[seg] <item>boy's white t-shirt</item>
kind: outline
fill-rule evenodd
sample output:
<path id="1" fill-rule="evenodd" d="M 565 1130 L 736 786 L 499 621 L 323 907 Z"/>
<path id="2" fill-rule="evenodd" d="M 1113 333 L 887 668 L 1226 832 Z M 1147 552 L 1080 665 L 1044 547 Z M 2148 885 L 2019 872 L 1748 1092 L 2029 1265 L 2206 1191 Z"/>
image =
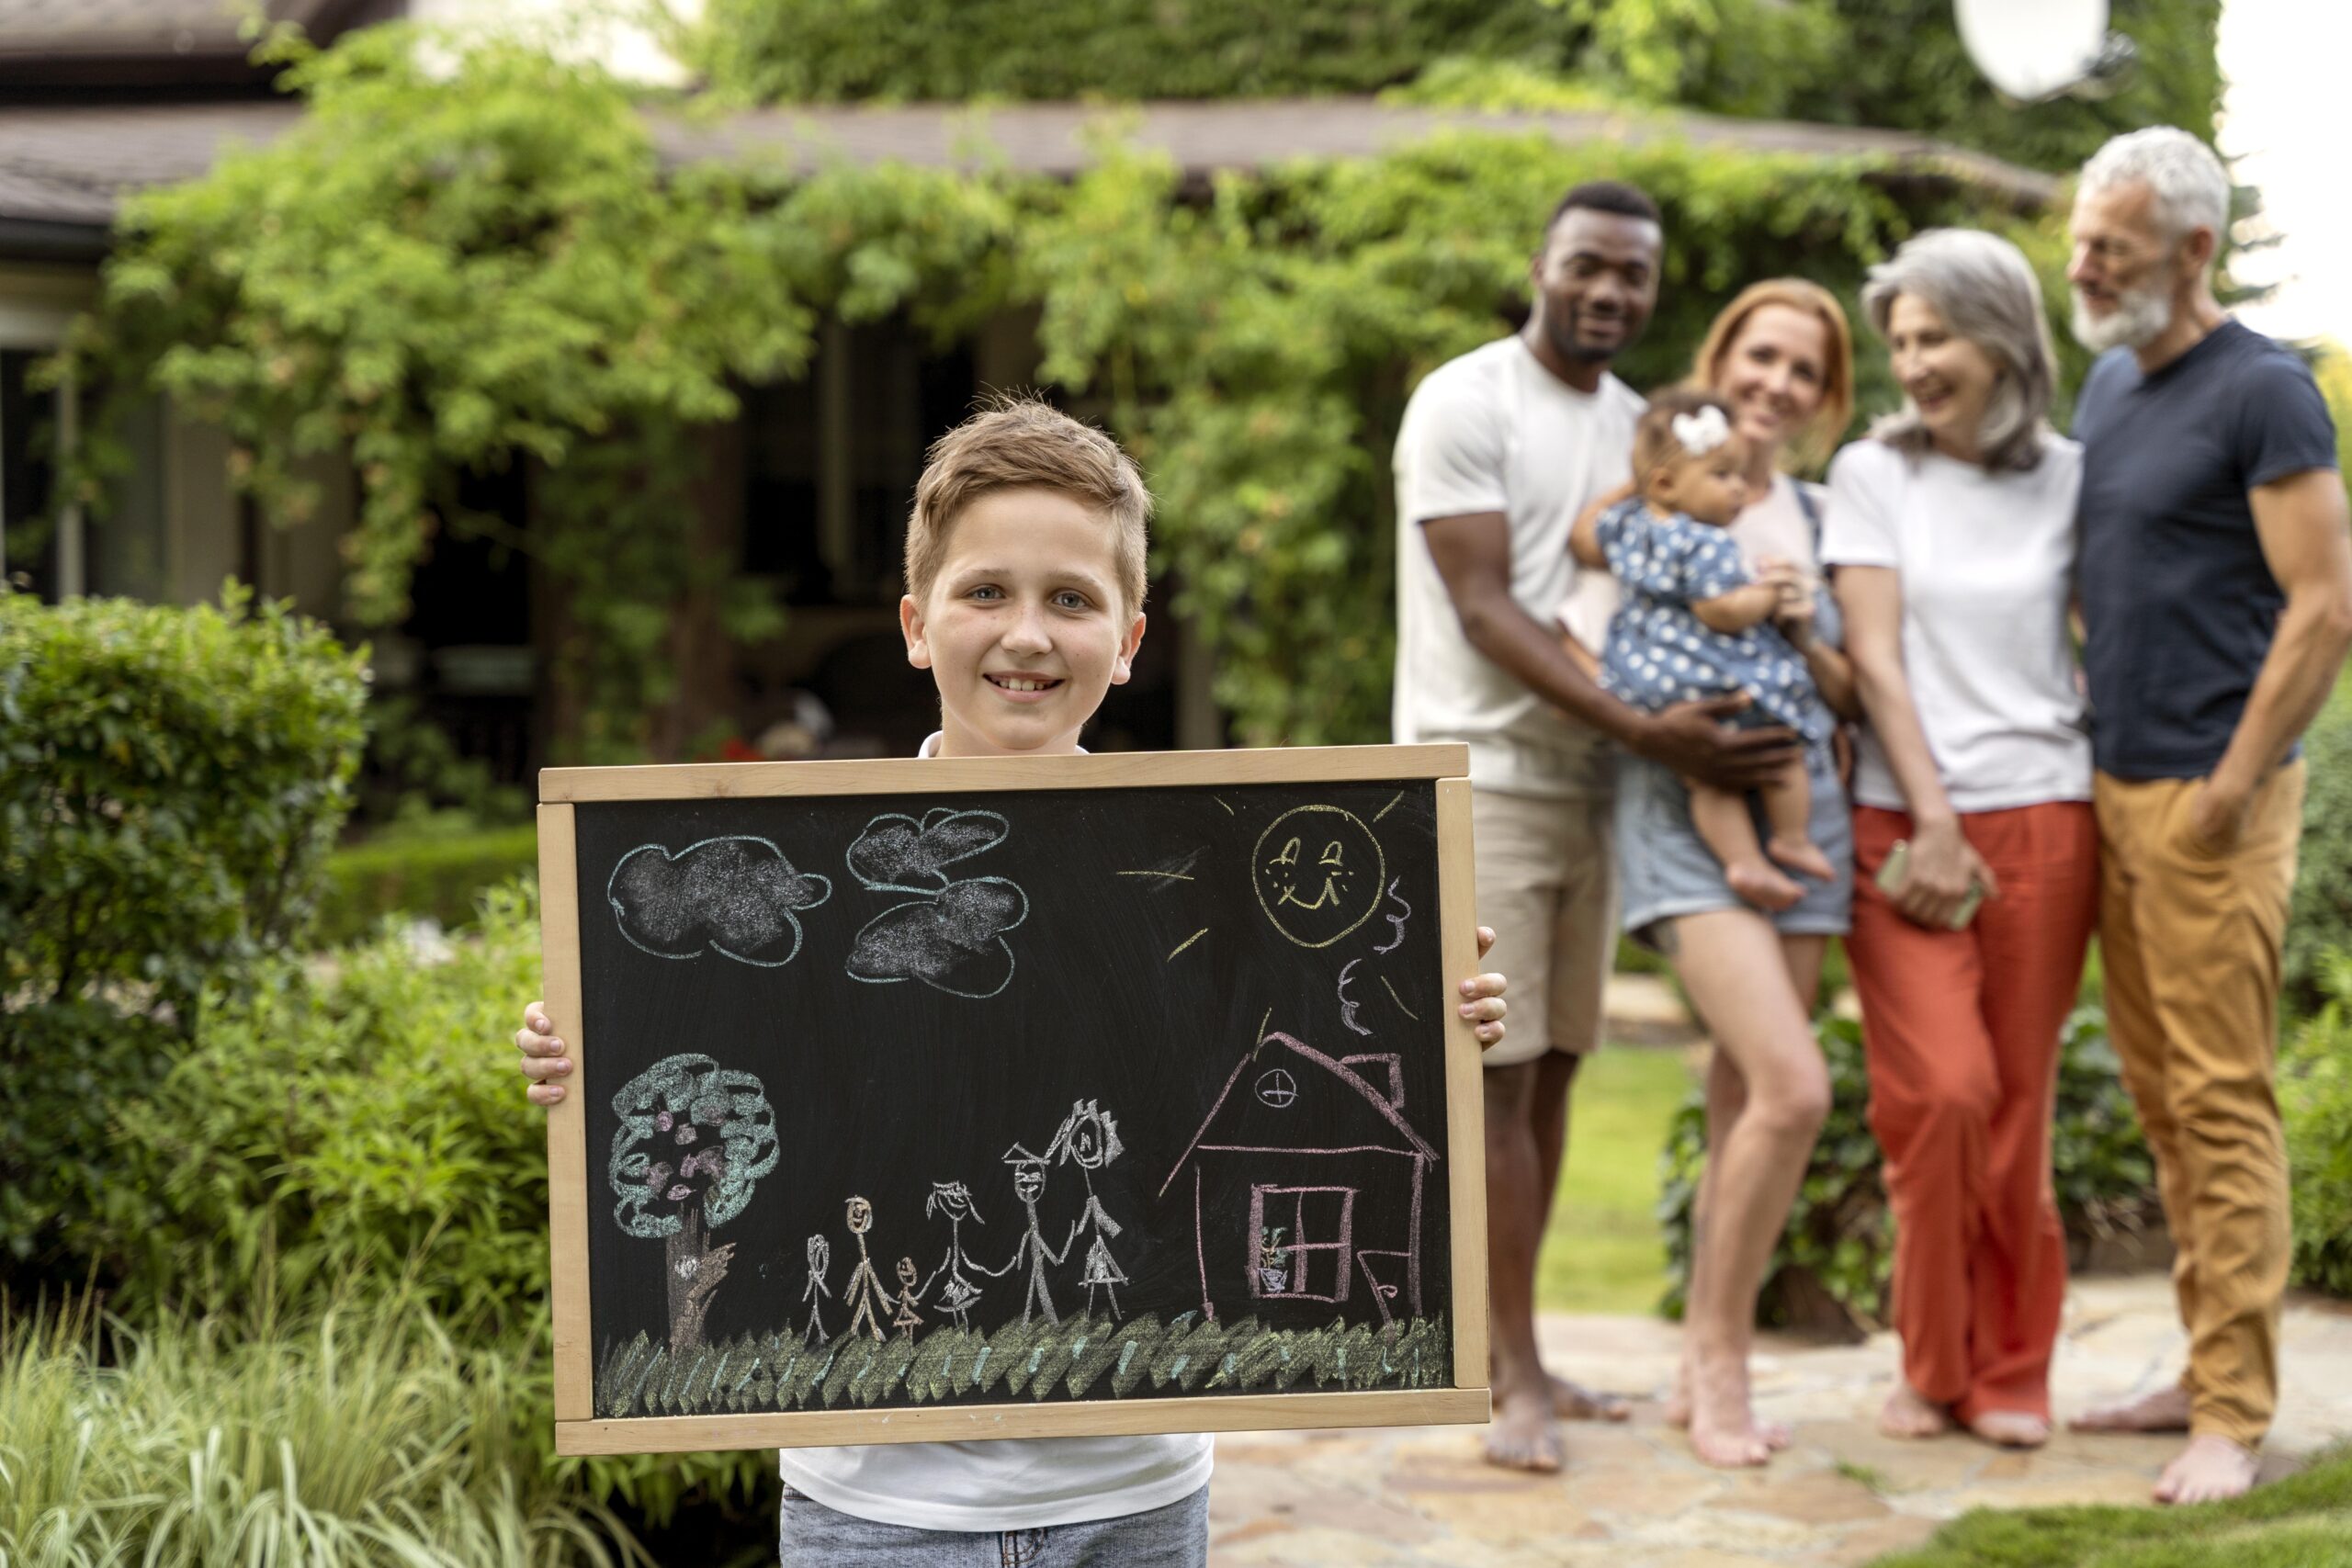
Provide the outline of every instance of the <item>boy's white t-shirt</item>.
<path id="1" fill-rule="evenodd" d="M 2091 797 L 2092 754 L 2067 623 L 2075 553 L 2081 447 L 2052 434 L 2034 469 L 1996 473 L 1933 453 L 1914 457 L 1873 439 L 1850 443 L 1832 463 L 1822 555 L 1827 564 L 1894 568 L 1900 575 L 1904 670 L 1923 731 L 1953 809 L 1972 813 Z M 1860 739 L 1853 796 L 1858 803 L 1900 812 L 1908 807 L 1874 732 L 1865 726 Z"/>
<path id="2" fill-rule="evenodd" d="M 1162 1507 L 1190 1495 L 1211 1480 L 1214 1442 L 1206 1434 L 1174 1435 L 995 1440 L 966 1443 L 916 1443 L 778 1450 L 779 1470 L 786 1483 L 827 1507 L 870 1521 L 932 1530 L 984 1533 L 1043 1529 L 1126 1516 Z M 933 733 L 919 754 L 935 757 L 942 736 Z"/>
<path id="3" fill-rule="evenodd" d="M 1396 742 L 1459 741 L 1468 744 L 1472 783 L 1484 790 L 1569 799 L 1607 790 L 1611 744 L 1597 731 L 1576 722 L 1470 645 L 1421 531 L 1430 519 L 1498 511 L 1509 520 L 1511 597 L 1542 626 L 1559 618 L 1588 647 L 1600 647 L 1615 604 L 1615 584 L 1605 571 L 1581 571 L 1567 548 L 1574 520 L 1594 499 L 1629 479 L 1634 427 L 1645 404 L 1630 388 L 1608 374 L 1589 395 L 1567 386 L 1543 367 L 1521 338 L 1499 339 L 1437 367 L 1413 391 L 1393 452 L 1398 515 L 1397 643 L 1391 732 Z"/>

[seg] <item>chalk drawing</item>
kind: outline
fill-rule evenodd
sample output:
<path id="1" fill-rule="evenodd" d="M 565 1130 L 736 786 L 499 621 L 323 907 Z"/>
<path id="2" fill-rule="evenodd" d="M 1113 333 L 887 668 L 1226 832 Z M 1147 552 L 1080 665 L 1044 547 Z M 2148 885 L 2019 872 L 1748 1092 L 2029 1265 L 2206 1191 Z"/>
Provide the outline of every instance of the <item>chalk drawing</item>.
<path id="1" fill-rule="evenodd" d="M 1041 1313 L 1046 1324 L 1057 1324 L 1059 1320 L 1047 1289 L 1045 1264 L 1049 1261 L 1059 1267 L 1065 1260 L 1077 1229 L 1065 1238 L 1063 1248 L 1057 1254 L 1045 1243 L 1039 1228 L 1037 1203 L 1044 1190 L 1046 1160 L 1016 1143 L 1001 1157 L 1001 1162 L 1012 1168 L 1015 1195 L 1024 1207 L 1028 1226 L 1011 1260 L 998 1274 L 1007 1273 L 1026 1260 L 1028 1268 L 1027 1292 L 1023 1311 L 1023 1323 L 1028 1323 L 1033 1312 Z"/>
<path id="2" fill-rule="evenodd" d="M 1253 886 L 1260 906 L 1276 930 L 1294 943 L 1311 950 L 1329 946 L 1354 931 L 1372 916 L 1386 884 L 1385 855 L 1374 831 L 1354 814 L 1336 806 L 1311 804 L 1293 807 L 1273 819 L 1261 833 L 1252 854 Z"/>
<path id="3" fill-rule="evenodd" d="M 1018 886 L 1003 878 L 983 877 L 951 884 L 933 897 L 899 905 L 872 919 L 856 935 L 845 969 L 854 980 L 887 985 L 914 978 L 940 991 L 970 998 L 985 998 L 1001 992 L 1014 976 L 1015 958 L 1002 934 L 1020 926 L 1028 916 L 1028 897 Z"/>
<path id="4" fill-rule="evenodd" d="M 831 1294 L 826 1279 L 830 1267 L 830 1245 L 822 1235 L 811 1235 L 806 1240 L 807 1279 L 802 1299 L 808 1306 L 808 1317 L 804 1337 L 806 1343 L 812 1347 L 822 1344 L 827 1337 L 823 1328 L 820 1313 L 821 1299 L 830 1299 Z"/>
<path id="5" fill-rule="evenodd" d="M 861 1196 L 853 1196 L 846 1203 L 845 1223 L 857 1243 L 860 1259 L 845 1292 L 844 1300 L 854 1305 L 847 1334 L 854 1338 L 859 1333 L 861 1323 L 877 1343 L 887 1338 L 880 1319 L 891 1308 L 891 1301 L 871 1262 L 866 1239 L 874 1217 L 870 1202 Z"/>
<path id="6" fill-rule="evenodd" d="M 707 950 L 735 961 L 763 967 L 779 967 L 795 958 L 804 940 L 798 912 L 824 904 L 832 891 L 830 878 L 798 871 L 773 840 L 751 836 L 723 836 L 700 840 L 673 854 L 658 843 L 640 846 L 620 858 L 609 878 L 605 896 L 625 939 L 641 951 L 664 959 L 693 959 Z"/>
<path id="7" fill-rule="evenodd" d="M 628 1235 L 663 1240 L 672 1345 L 682 1349 L 698 1343 L 710 1296 L 726 1275 L 734 1247 L 709 1247 L 707 1234 L 737 1216 L 748 1205 L 758 1179 L 775 1169 L 779 1158 L 773 1110 L 753 1074 L 723 1068 L 707 1055 L 681 1054 L 663 1059 L 623 1086 L 611 1103 L 619 1121 L 608 1158 L 608 1182 L 617 1200 L 615 1221 Z"/>
<path id="8" fill-rule="evenodd" d="M 942 807 L 926 812 L 920 819 L 894 812 L 872 818 L 847 852 L 847 864 L 862 884 L 872 890 L 937 894 L 951 885 L 944 868 L 1001 844 L 1010 832 L 1006 819 L 994 812 Z"/>
<path id="9" fill-rule="evenodd" d="M 1086 1204 L 1073 1234 L 1091 1235 L 1080 1282 L 1088 1288 L 1088 1314 L 1093 1313 L 1097 1290 L 1106 1293 L 1114 1321 L 1119 1316 L 1114 1286 L 1128 1281 L 1109 1250 L 1108 1240 L 1120 1235 L 1123 1228 L 1105 1211 L 1092 1187 L 1091 1173 L 1109 1165 L 1123 1151 L 1114 1119 L 1091 1100 L 1077 1101 L 1049 1145 L 1047 1158 L 1078 1165 L 1086 1191 Z"/>

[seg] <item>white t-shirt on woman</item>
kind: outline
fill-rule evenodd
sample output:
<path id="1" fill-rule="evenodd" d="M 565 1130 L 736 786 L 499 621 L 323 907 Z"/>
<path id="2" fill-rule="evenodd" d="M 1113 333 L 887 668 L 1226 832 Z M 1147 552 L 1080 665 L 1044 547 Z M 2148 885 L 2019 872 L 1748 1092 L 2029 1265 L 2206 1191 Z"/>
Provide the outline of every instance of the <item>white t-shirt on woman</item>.
<path id="1" fill-rule="evenodd" d="M 1214 1463 L 1213 1439 L 1205 1434 L 1008 1439 L 956 1443 L 912 1443 L 779 1450 L 779 1470 L 785 1483 L 830 1509 L 871 1521 L 933 1530 L 979 1533 L 1037 1529 L 1127 1516 L 1167 1506 L 1208 1484 Z M 934 731 L 918 755 L 937 756 L 942 737 Z"/>
<path id="2" fill-rule="evenodd" d="M 2075 550 L 2081 447 L 2052 434 L 2034 469 L 1996 473 L 1933 453 L 1914 457 L 1879 441 L 1849 444 L 1832 463 L 1822 556 L 1829 565 L 1893 568 L 1900 576 L 1903 665 L 1921 727 L 1953 809 L 1974 813 L 2090 796 L 2092 766 L 2086 710 L 2066 625 Z M 1908 807 L 1874 732 L 1865 726 L 1860 741 L 1853 796 L 1860 804 L 1899 811 Z"/>

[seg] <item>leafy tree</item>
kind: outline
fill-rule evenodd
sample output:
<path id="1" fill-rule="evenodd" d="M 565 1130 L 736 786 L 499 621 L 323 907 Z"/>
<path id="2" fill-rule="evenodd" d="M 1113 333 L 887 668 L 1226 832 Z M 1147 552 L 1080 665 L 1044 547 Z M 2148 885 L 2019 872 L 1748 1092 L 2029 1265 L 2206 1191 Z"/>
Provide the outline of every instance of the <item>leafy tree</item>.
<path id="1" fill-rule="evenodd" d="M 711 1247 L 707 1234 L 740 1214 L 749 1203 L 758 1179 L 775 1168 L 779 1156 L 773 1111 L 755 1075 L 723 1068 L 705 1055 L 683 1054 L 660 1061 L 616 1091 L 613 1103 L 619 1119 L 608 1167 L 608 1180 L 617 1199 L 615 1220 L 631 1236 L 663 1239 L 671 1346 L 680 1355 L 700 1345 L 710 1296 L 727 1274 L 733 1246 Z"/>
<path id="2" fill-rule="evenodd" d="M 2164 121 L 2211 135 L 2221 87 L 2213 50 L 2221 0 L 2117 0 L 2115 24 L 2135 39 L 2142 62 L 2134 79 L 2109 101 L 2006 106 L 1965 59 L 1949 0 L 1352 0 L 1338 6 L 1303 6 L 1272 0 L 712 0 L 692 50 L 717 82 L 763 100 L 1218 97 L 1381 90 L 1442 74 L 1458 88 L 1487 76 L 1508 100 L 1511 82 L 1542 81 L 1583 98 L 1912 130 L 2054 170 L 2075 164 L 2114 131 Z"/>

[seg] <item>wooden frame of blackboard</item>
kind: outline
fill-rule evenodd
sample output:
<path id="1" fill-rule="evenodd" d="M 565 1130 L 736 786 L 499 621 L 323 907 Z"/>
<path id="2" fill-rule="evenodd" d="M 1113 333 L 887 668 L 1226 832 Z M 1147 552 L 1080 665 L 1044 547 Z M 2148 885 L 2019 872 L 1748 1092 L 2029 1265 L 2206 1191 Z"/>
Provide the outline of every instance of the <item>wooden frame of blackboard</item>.
<path id="1" fill-rule="evenodd" d="M 587 1118 L 582 1096 L 573 1094 L 548 1111 L 556 1452 L 565 1456 L 878 1443 L 1336 1427 L 1479 1423 L 1489 1417 L 1483 1089 L 1480 1049 L 1471 1027 L 1449 1006 L 1445 1039 L 1447 1193 L 1452 1215 L 1453 1388 L 1380 1392 L 1309 1393 L 596 1419 L 590 1294 Z M 595 1048 L 582 1020 L 575 804 L 595 802 L 1431 780 L 1436 793 L 1442 961 L 1449 978 L 1475 973 L 1477 964 L 1468 754 L 1459 744 L 1283 749 L 1041 757 L 696 764 L 543 770 L 537 810 L 545 1007 L 576 1064 Z"/>

